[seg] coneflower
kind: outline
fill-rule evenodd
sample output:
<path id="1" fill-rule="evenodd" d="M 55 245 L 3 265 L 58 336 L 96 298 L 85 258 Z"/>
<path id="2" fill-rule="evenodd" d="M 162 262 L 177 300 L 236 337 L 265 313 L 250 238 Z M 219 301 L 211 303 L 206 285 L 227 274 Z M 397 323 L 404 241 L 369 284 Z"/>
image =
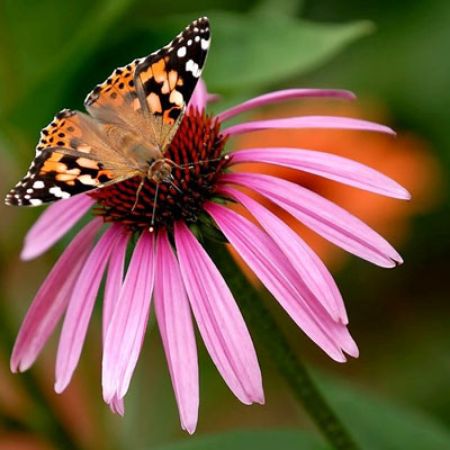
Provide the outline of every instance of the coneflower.
<path id="1" fill-rule="evenodd" d="M 21 258 L 28 260 L 38 256 L 54 244 L 89 211 L 94 217 L 81 230 L 65 250 L 40 288 L 23 322 L 12 354 L 11 369 L 22 372 L 31 366 L 60 320 L 65 315 L 57 354 L 55 390 L 60 393 L 68 386 L 79 359 L 102 278 L 106 277 L 103 304 L 103 348 L 102 381 L 104 399 L 116 412 L 123 413 L 123 403 L 142 345 L 153 299 L 156 318 L 162 339 L 183 428 L 192 434 L 197 424 L 199 397 L 197 351 L 194 333 L 194 319 L 211 358 L 230 389 L 245 404 L 264 402 L 260 370 L 251 337 L 230 289 L 193 230 L 218 229 L 257 277 L 306 335 L 334 360 L 344 362 L 347 355 L 358 357 L 358 349 L 347 328 L 348 321 L 341 295 L 330 273 L 312 249 L 285 223 L 249 194 L 258 193 L 331 242 L 353 254 L 382 267 L 393 267 L 403 260 L 386 240 L 350 213 L 302 186 L 273 176 L 233 171 L 242 163 L 260 162 L 293 168 L 383 195 L 408 200 L 409 193 L 394 181 L 366 166 L 345 158 L 317 151 L 292 148 L 254 148 L 242 150 L 227 148 L 227 139 L 238 134 L 273 128 L 334 128 L 394 134 L 388 127 L 361 120 L 341 117 L 309 116 L 253 121 L 224 126 L 229 119 L 254 108 L 283 100 L 315 97 L 354 98 L 353 93 L 337 90 L 298 89 L 278 91 L 255 98 L 214 116 L 206 112 L 208 95 L 204 83 L 199 82 L 181 124 L 164 155 L 175 163 L 170 184 L 161 184 L 157 193 L 155 181 L 146 179 L 136 203 L 139 179 L 135 178 L 65 200 L 60 200 L 45 211 L 26 236 Z M 253 223 L 228 206 L 237 201 L 255 218 Z M 134 251 L 126 268 L 126 251 L 131 247 Z"/>

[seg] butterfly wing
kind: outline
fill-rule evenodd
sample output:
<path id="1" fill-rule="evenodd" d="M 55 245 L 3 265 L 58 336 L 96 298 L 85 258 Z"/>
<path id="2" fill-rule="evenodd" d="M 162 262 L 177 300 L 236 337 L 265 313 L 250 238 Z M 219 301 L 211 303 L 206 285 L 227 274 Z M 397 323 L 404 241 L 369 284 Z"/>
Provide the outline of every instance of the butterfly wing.
<path id="1" fill-rule="evenodd" d="M 120 150 L 106 140 L 103 125 L 85 114 L 65 109 L 57 114 L 51 123 L 41 131 L 41 137 L 36 149 L 36 154 L 27 174 L 8 194 L 5 201 L 7 205 L 28 206 L 35 206 L 65 198 L 134 176 L 137 172 L 127 159 L 122 156 Z"/>
<path id="2" fill-rule="evenodd" d="M 103 122 L 125 127 L 141 133 L 148 144 L 163 151 L 174 135 L 184 112 L 202 72 L 210 42 L 210 31 L 208 19 L 204 17 L 194 21 L 170 43 L 161 49 L 144 58 L 138 59 L 126 66 L 116 69 L 106 81 L 95 88 L 86 98 L 85 107 L 92 116 Z"/>
<path id="3" fill-rule="evenodd" d="M 134 82 L 136 67 L 142 59 L 137 59 L 126 66 L 117 68 L 105 82 L 96 86 L 87 96 L 84 102 L 84 106 L 91 116 L 104 123 L 108 123 L 128 129 L 138 131 L 151 139 L 150 127 L 142 113 Z"/>
<path id="4" fill-rule="evenodd" d="M 5 200 L 8 205 L 33 206 L 68 197 L 126 179 L 145 172 L 148 162 L 155 159 L 155 154 L 161 157 L 165 148 L 171 141 L 202 72 L 210 42 L 209 22 L 207 18 L 200 18 L 193 22 L 170 43 L 147 57 L 135 60 L 127 66 L 116 69 L 106 81 L 95 88 L 86 98 L 85 106 L 90 115 L 67 110 L 62 111 L 41 133 L 41 138 L 36 150 L 36 155 L 27 174 L 8 194 Z"/>

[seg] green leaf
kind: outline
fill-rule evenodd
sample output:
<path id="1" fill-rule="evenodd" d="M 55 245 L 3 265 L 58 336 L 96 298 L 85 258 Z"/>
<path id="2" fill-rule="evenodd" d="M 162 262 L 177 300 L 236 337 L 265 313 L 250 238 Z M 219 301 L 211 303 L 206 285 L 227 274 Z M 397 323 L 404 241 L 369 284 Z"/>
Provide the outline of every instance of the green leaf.
<path id="1" fill-rule="evenodd" d="M 298 14 L 302 7 L 304 2 L 303 0 L 278 0 L 276 3 L 272 0 L 260 0 L 252 10 L 252 14 L 271 15 L 269 16 L 277 15 L 294 16 Z"/>
<path id="2" fill-rule="evenodd" d="M 5 116 L 15 116 L 22 123 L 23 114 L 37 106 L 46 114 L 57 107 L 63 93 L 73 76 L 102 42 L 105 36 L 134 0 L 116 0 L 112 2 L 105 0 L 91 2 L 83 0 L 83 4 L 78 3 L 75 12 L 70 4 L 61 3 L 57 8 L 53 1 L 47 0 L 34 5 L 28 2 L 10 2 L 7 11 L 12 22 L 17 24 L 11 45 L 14 51 L 10 50 L 16 57 L 15 71 L 20 81 L 11 110 L 2 111 Z M 76 29 L 69 27 L 68 23 L 77 24 Z"/>
<path id="3" fill-rule="evenodd" d="M 346 46 L 355 40 L 369 33 L 373 27 L 369 22 L 358 22 L 347 24 L 333 24 L 313 23 L 280 15 L 271 16 L 263 15 L 247 15 L 219 12 L 210 14 L 213 37 L 213 42 L 204 74 L 210 89 L 223 92 L 277 83 L 295 75 L 303 74 L 323 64 Z"/>
<path id="4" fill-rule="evenodd" d="M 23 81 L 26 87 L 44 74 L 51 62 L 60 59 L 65 53 L 65 48 L 78 33 L 83 29 L 82 25 L 88 21 L 88 17 L 94 12 L 95 2 L 87 0 L 80 0 L 75 3 L 63 2 L 56 7 L 53 0 L 42 0 L 38 2 L 30 2 L 26 0 L 6 1 L 3 8 L 5 22 L 10 25 L 8 30 L 9 36 L 9 46 L 14 49 L 14 59 L 13 66 L 17 76 Z"/>
<path id="5" fill-rule="evenodd" d="M 410 410 L 368 393 L 350 387 L 346 384 L 328 380 L 320 383 L 324 395 L 353 434 L 356 442 L 366 450 L 441 450 L 450 447 L 450 434 L 439 424 L 425 414 Z"/>
<path id="6" fill-rule="evenodd" d="M 210 90 L 235 95 L 239 92 L 256 92 L 269 85 L 273 85 L 287 80 L 294 75 L 299 75 L 312 70 L 325 63 L 352 42 L 374 30 L 371 22 L 363 21 L 346 24 L 329 24 L 308 22 L 282 13 L 276 14 L 264 14 L 260 12 L 248 14 L 219 11 L 203 12 L 210 19 L 212 32 L 212 43 L 204 72 L 204 76 Z M 139 25 L 143 36 L 147 35 L 146 41 L 160 41 L 165 44 L 161 36 L 173 36 L 194 17 L 188 14 L 170 16 L 162 19 L 149 30 L 144 30 L 144 24 Z"/>
<path id="7" fill-rule="evenodd" d="M 194 437 L 169 445 L 159 447 L 155 450 L 246 450 L 250 449 L 267 450 L 279 449 L 286 450 L 323 450 L 327 447 L 320 443 L 320 440 L 307 432 L 295 430 L 253 430 L 251 431 L 240 431 L 230 432 L 213 435 Z"/>

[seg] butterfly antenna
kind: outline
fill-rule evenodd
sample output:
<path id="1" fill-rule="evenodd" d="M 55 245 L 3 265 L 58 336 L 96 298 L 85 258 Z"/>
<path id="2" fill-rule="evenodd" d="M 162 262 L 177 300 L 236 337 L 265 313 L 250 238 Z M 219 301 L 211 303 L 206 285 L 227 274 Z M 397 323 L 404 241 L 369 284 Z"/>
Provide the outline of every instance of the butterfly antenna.
<path id="1" fill-rule="evenodd" d="M 224 155 L 224 156 L 217 158 L 212 159 L 202 160 L 195 162 L 188 163 L 180 165 L 175 165 L 176 168 L 181 169 L 187 168 L 191 169 L 192 168 L 196 165 L 200 165 L 204 163 L 216 162 L 219 161 L 223 160 L 227 161 L 231 158 L 230 157 L 229 155 Z"/>
<path id="2" fill-rule="evenodd" d="M 172 174 L 170 174 L 168 180 L 167 180 L 170 186 L 174 188 L 178 193 L 183 194 L 183 192 L 174 182 L 174 178 Z"/>
<path id="3" fill-rule="evenodd" d="M 136 192 L 136 198 L 133 206 L 131 210 L 131 212 L 134 212 L 135 208 L 136 208 L 139 201 L 139 197 L 143 187 L 145 180 L 143 177 L 140 183 Z"/>
<path id="4" fill-rule="evenodd" d="M 155 193 L 154 195 L 153 204 L 152 215 L 151 224 L 149 228 L 149 232 L 154 233 L 155 217 L 157 206 L 157 202 L 159 190 L 159 183 L 156 183 Z"/>

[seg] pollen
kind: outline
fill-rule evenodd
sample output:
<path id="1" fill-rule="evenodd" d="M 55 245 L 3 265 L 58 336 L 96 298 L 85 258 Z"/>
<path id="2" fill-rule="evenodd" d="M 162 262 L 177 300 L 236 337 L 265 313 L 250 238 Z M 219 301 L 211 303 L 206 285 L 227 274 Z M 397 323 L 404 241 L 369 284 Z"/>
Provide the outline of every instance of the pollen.
<path id="1" fill-rule="evenodd" d="M 174 222 L 181 219 L 190 224 L 197 222 L 203 211 L 203 203 L 215 195 L 217 182 L 229 162 L 229 156 L 223 153 L 226 139 L 220 131 L 220 123 L 204 113 L 190 108 L 183 118 L 179 128 L 172 141 L 165 150 L 164 157 L 172 163 L 170 177 L 158 183 L 145 177 L 140 193 L 138 191 L 143 179 L 138 176 L 95 191 L 90 194 L 97 202 L 97 206 L 94 210 L 95 214 L 102 216 L 105 222 L 119 222 L 131 231 L 149 230 L 155 231 L 161 228 L 172 229 Z"/>

